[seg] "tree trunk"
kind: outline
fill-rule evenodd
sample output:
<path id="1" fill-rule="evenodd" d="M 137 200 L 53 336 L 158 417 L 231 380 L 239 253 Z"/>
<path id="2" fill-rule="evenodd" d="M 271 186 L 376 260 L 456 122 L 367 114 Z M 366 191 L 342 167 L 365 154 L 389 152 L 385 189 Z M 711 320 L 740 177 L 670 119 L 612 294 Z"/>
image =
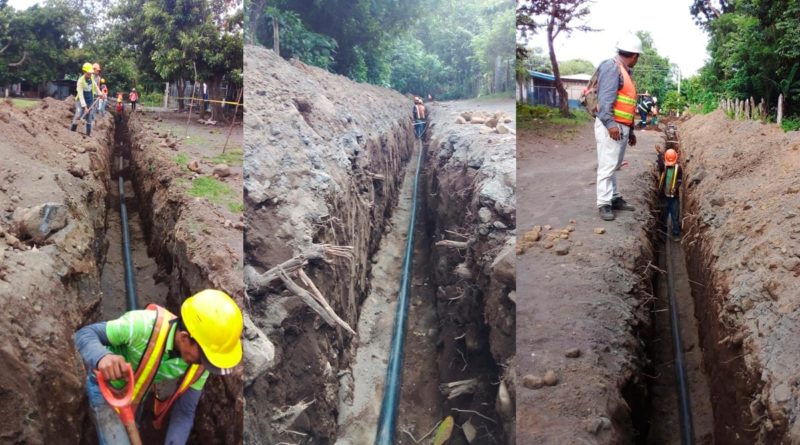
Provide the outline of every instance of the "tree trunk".
<path id="1" fill-rule="evenodd" d="M 780 94 L 778 98 L 777 115 L 777 123 L 779 126 L 782 122 L 783 112 L 783 94 Z"/>
<path id="2" fill-rule="evenodd" d="M 567 117 L 572 117 L 571 111 L 570 113 L 567 93 L 560 77 L 560 71 L 554 49 L 554 24 L 552 18 L 548 23 L 547 31 L 548 35 L 548 40 L 549 54 L 555 80 L 555 86 L 559 96 L 559 106 L 562 116 Z"/>
<path id="3" fill-rule="evenodd" d="M 220 87 L 222 80 L 222 75 L 215 74 L 210 79 L 207 86 L 208 86 L 209 98 L 213 101 L 220 101 L 225 99 L 221 94 Z M 225 118 L 223 113 L 222 104 L 215 102 L 211 102 L 210 106 L 211 108 L 211 119 L 220 122 L 224 122 Z"/>
<path id="4" fill-rule="evenodd" d="M 182 77 L 177 80 L 176 84 L 177 94 L 178 98 L 177 99 L 179 112 L 183 112 L 185 109 L 185 100 L 183 99 L 185 96 L 185 90 L 186 82 Z"/>
<path id="5" fill-rule="evenodd" d="M 280 48 L 279 29 L 279 25 L 277 17 L 272 17 L 273 35 L 273 49 L 276 55 L 280 56 Z"/>
<path id="6" fill-rule="evenodd" d="M 266 0 L 252 0 L 249 12 L 249 23 L 246 29 L 247 29 L 246 38 L 247 38 L 246 43 L 253 44 L 257 44 L 256 30 L 258 26 L 259 17 L 261 17 L 264 11 Z"/>

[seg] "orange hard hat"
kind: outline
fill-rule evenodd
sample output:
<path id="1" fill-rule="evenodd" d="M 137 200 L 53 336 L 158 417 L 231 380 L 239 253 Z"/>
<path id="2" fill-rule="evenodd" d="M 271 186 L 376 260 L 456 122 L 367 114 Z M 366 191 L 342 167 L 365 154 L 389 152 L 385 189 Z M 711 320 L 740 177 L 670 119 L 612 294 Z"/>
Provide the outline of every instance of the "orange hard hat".
<path id="1" fill-rule="evenodd" d="M 668 166 L 672 166 L 676 164 L 677 162 L 678 156 L 677 152 L 673 149 L 667 149 L 664 155 L 665 165 Z"/>

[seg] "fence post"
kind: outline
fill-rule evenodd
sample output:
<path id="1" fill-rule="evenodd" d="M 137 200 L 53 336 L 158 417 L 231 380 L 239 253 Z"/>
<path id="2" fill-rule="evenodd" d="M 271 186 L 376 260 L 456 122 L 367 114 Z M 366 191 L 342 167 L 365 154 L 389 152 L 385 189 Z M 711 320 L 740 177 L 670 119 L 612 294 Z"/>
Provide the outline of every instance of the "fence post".
<path id="1" fill-rule="evenodd" d="M 778 99 L 777 118 L 777 124 L 780 125 L 782 121 L 783 105 L 783 96 L 784 95 L 780 94 Z"/>

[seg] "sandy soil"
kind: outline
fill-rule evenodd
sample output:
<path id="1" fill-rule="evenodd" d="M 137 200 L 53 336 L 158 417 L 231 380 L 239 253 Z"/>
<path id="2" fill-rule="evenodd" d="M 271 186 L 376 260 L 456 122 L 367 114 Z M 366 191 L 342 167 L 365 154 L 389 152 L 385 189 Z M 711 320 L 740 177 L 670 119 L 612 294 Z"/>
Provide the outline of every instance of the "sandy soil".
<path id="1" fill-rule="evenodd" d="M 542 127 L 518 133 L 517 158 L 519 181 L 519 220 L 524 221 L 517 247 L 526 246 L 517 261 L 518 283 L 517 317 L 519 326 L 516 344 L 518 385 L 517 398 L 517 443 L 557 444 L 588 443 L 633 443 L 636 433 L 631 419 L 646 408 L 635 404 L 643 402 L 646 385 L 641 379 L 643 348 L 637 333 L 648 328 L 649 314 L 643 302 L 652 292 L 646 265 L 655 257 L 647 234 L 655 222 L 649 210 L 651 202 L 652 166 L 655 159 L 654 145 L 661 136 L 656 132 L 638 132 L 638 145 L 627 150 L 628 165 L 617 174 L 622 195 L 638 209 L 634 212 L 618 212 L 616 221 L 606 222 L 599 218 L 595 204 L 596 150 L 592 123 L 586 123 L 574 130 Z M 542 386 L 534 380 L 546 378 L 550 370 L 557 381 L 554 386 Z M 523 242 L 534 230 L 536 225 L 543 229 L 540 241 Z M 566 357 L 567 350 L 578 349 L 577 358 Z M 604 234 L 597 234 L 594 229 L 604 229 Z"/>

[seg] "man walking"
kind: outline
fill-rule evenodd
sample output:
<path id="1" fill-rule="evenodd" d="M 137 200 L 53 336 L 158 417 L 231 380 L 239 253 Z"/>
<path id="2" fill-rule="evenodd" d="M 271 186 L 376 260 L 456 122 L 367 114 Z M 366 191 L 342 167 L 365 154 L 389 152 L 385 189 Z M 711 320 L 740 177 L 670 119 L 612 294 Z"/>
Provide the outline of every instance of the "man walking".
<path id="1" fill-rule="evenodd" d="M 422 134 L 424 133 L 426 122 L 426 111 L 422 101 L 418 96 L 413 99 L 415 104 L 412 112 L 414 121 L 415 131 L 417 139 L 421 138 Z"/>
<path id="2" fill-rule="evenodd" d="M 87 390 L 92 417 L 95 423 L 100 445 L 129 444 L 127 432 L 114 410 L 103 398 L 94 370 L 98 372 L 116 388 L 120 390 L 128 365 L 135 371 L 133 386 L 133 408 L 143 403 L 152 385 L 155 394 L 154 415 L 156 428 L 161 428 L 172 406 L 165 444 L 181 445 L 186 442 L 193 424 L 196 407 L 209 374 L 226 375 L 240 362 L 242 355 L 241 335 L 243 328 L 243 317 L 237 304 L 222 291 L 206 289 L 184 300 L 178 317 L 158 305 L 149 305 L 147 309 L 127 312 L 118 319 L 86 326 L 77 331 L 74 337 L 75 345 L 88 370 Z"/>
<path id="3" fill-rule="evenodd" d="M 637 96 L 635 86 L 631 78 L 631 69 L 636 63 L 642 51 L 641 39 L 632 34 L 625 34 L 617 44 L 618 55 L 601 63 L 598 69 L 598 111 L 594 127 L 597 146 L 598 165 L 597 169 L 596 202 L 602 220 L 610 221 L 615 218 L 614 210 L 634 210 L 634 208 L 623 199 L 618 189 L 616 173 L 622 163 L 627 145 L 635 145 L 634 125 Z"/>

